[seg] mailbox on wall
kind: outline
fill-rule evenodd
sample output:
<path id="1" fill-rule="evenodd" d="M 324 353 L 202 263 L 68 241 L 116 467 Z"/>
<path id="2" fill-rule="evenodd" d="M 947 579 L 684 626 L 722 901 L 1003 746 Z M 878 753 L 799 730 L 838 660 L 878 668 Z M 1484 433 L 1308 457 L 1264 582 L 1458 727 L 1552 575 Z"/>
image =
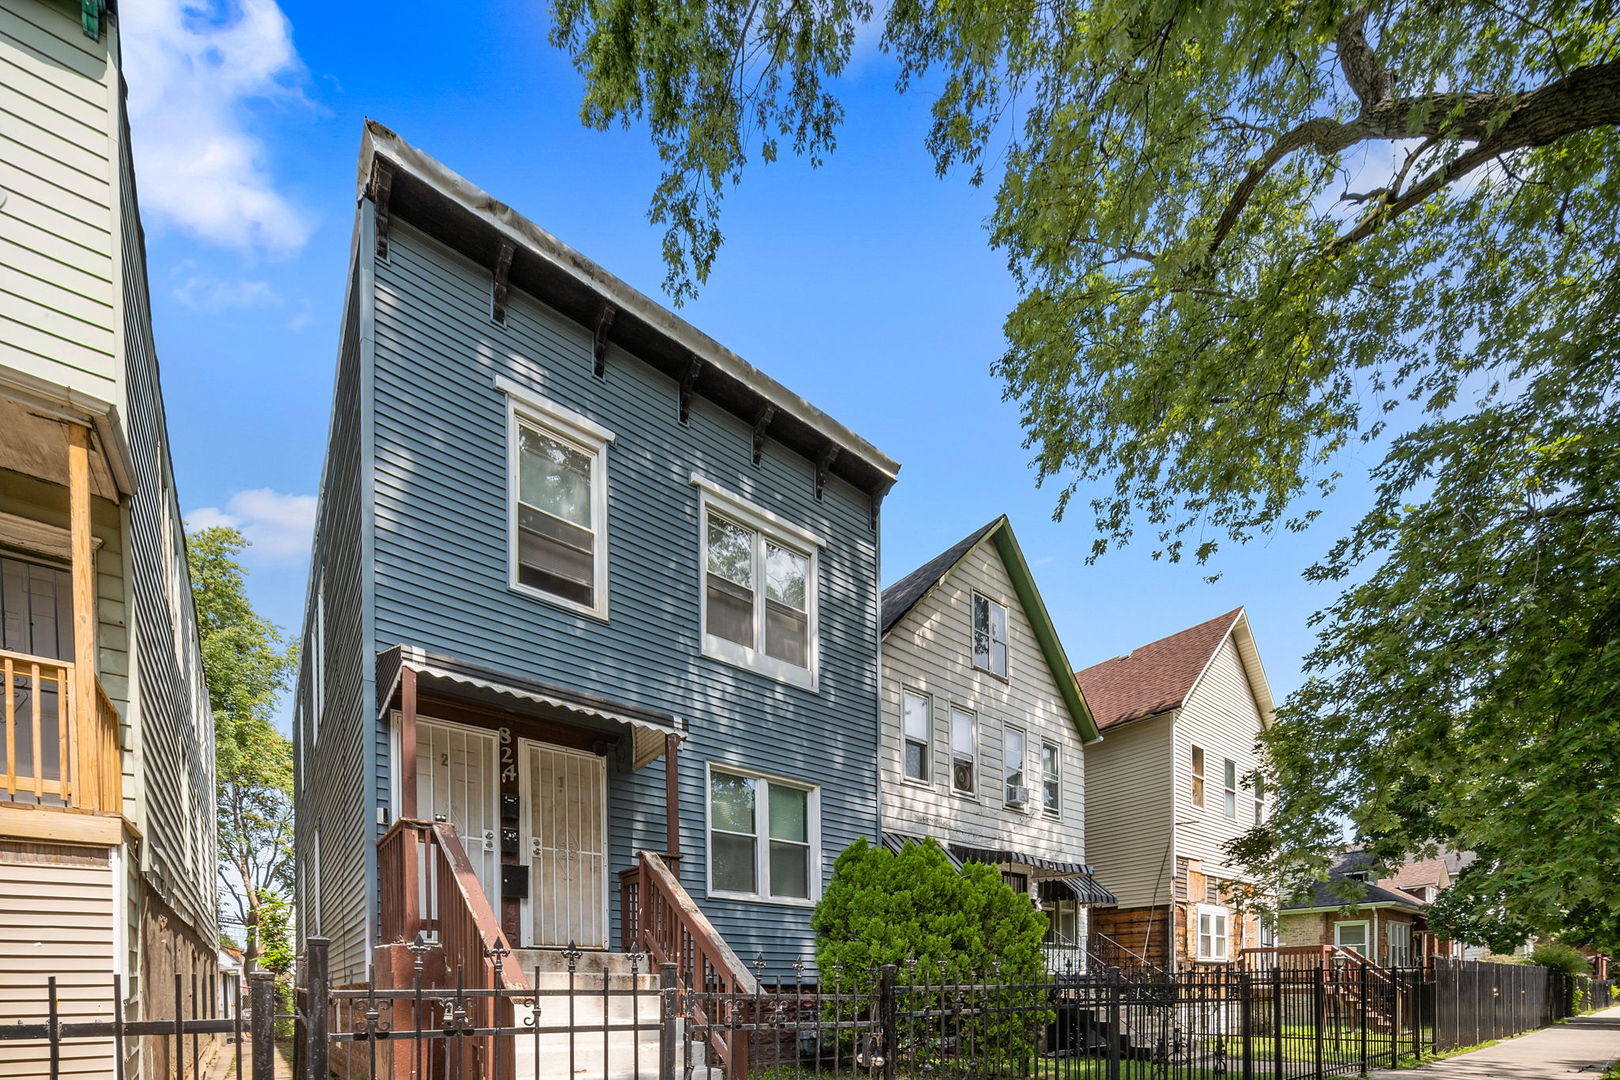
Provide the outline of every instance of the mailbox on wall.
<path id="1" fill-rule="evenodd" d="M 529 895 L 530 878 L 528 865 L 503 865 L 501 869 L 502 891 L 503 897 L 511 899 L 527 899 Z"/>
<path id="2" fill-rule="evenodd" d="M 499 801 L 499 810 L 501 822 L 515 822 L 519 820 L 520 814 L 520 802 L 519 795 L 514 793 L 501 793 Z"/>

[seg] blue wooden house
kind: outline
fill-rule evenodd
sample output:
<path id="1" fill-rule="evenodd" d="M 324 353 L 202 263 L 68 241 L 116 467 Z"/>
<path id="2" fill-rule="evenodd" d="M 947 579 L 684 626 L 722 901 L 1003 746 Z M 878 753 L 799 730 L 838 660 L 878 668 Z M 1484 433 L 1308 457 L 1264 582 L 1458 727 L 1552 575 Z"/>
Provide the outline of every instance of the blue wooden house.
<path id="1" fill-rule="evenodd" d="M 356 984 L 418 933 L 470 965 L 490 949 L 696 949 L 713 963 L 761 954 L 778 966 L 810 956 L 809 916 L 836 854 L 856 838 L 878 836 L 878 508 L 899 467 L 873 446 L 676 316 L 378 124 L 366 125 L 360 162 L 358 207 L 308 596 L 296 710 L 300 931 L 330 937 L 333 979 Z M 682 941 L 649 942 L 648 913 Z"/>

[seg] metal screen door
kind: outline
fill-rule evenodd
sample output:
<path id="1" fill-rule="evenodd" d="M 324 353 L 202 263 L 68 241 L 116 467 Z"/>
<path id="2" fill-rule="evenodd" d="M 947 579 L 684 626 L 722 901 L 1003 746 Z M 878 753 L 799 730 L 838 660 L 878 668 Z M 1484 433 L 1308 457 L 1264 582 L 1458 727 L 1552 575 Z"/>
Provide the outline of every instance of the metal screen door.
<path id="1" fill-rule="evenodd" d="M 420 816 L 431 821 L 439 814 L 454 825 L 492 909 L 499 911 L 499 855 L 496 840 L 498 809 L 497 739 L 494 733 L 464 726 L 419 719 L 417 726 L 417 805 Z"/>
<path id="2" fill-rule="evenodd" d="M 525 944 L 534 947 L 557 947 L 573 943 L 585 948 L 607 947 L 606 763 L 599 755 L 536 743 L 524 743 L 523 801 L 526 808 L 524 845 L 531 876 L 526 925 L 530 938 Z"/>

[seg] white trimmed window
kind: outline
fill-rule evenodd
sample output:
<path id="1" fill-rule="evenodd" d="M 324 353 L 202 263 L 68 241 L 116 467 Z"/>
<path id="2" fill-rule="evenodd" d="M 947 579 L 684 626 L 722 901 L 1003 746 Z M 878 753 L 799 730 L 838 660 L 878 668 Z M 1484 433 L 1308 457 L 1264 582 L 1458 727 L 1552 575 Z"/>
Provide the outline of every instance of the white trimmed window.
<path id="1" fill-rule="evenodd" d="M 1369 953 L 1369 923 L 1365 921 L 1337 922 L 1334 927 L 1334 944 L 1339 947 L 1353 949 L 1365 957 Z"/>
<path id="2" fill-rule="evenodd" d="M 818 537 L 695 476 L 692 482 L 700 488 L 703 568 L 702 616 L 704 654 L 804 686 L 814 688 L 817 654 L 817 553 L 823 542 Z"/>
<path id="3" fill-rule="evenodd" d="M 1005 606 L 975 592 L 972 598 L 972 634 L 974 667 L 1006 679 L 1008 673 L 1007 611 Z"/>
<path id="4" fill-rule="evenodd" d="M 1029 792 L 1026 785 L 1027 735 L 1022 729 L 1008 725 L 1004 728 L 1003 743 L 1004 789 L 1004 802 L 1011 807 L 1023 808 L 1029 801 Z"/>
<path id="5" fill-rule="evenodd" d="M 819 791 L 815 787 L 763 776 L 713 768 L 709 776 L 709 890 L 711 894 L 756 899 L 810 902 L 819 890 L 817 839 L 819 832 Z"/>
<path id="6" fill-rule="evenodd" d="M 1197 931 L 1196 958 L 1201 961 L 1223 962 L 1229 960 L 1229 944 L 1230 910 L 1224 907 L 1200 903 L 1197 909 Z"/>
<path id="7" fill-rule="evenodd" d="M 1254 782 L 1254 793 L 1253 804 L 1255 825 L 1263 824 L 1265 817 L 1265 783 L 1263 777 L 1256 776 Z"/>
<path id="8" fill-rule="evenodd" d="M 1193 806 L 1200 808 L 1205 807 L 1205 779 L 1204 774 L 1205 762 L 1203 749 L 1198 746 L 1192 746 L 1190 753 L 1191 781 L 1191 797 Z"/>
<path id="9" fill-rule="evenodd" d="M 495 384 L 507 395 L 509 427 L 509 583 L 512 588 L 596 617 L 607 616 L 607 490 L 606 451 L 614 434 L 579 413 L 542 398 L 502 377 Z"/>
<path id="10" fill-rule="evenodd" d="M 1042 804 L 1045 811 L 1057 815 L 1061 809 L 1061 750 L 1055 743 L 1043 742 L 1041 752 L 1042 788 Z"/>
<path id="11" fill-rule="evenodd" d="M 973 713 L 952 707 L 951 712 L 952 787 L 957 793 L 971 795 L 976 792 L 977 761 L 977 741 L 976 718 Z"/>
<path id="12" fill-rule="evenodd" d="M 1225 816 L 1229 819 L 1236 820 L 1238 795 L 1237 784 L 1237 767 L 1235 761 L 1226 758 L 1223 762 L 1223 785 L 1224 807 Z"/>
<path id="13" fill-rule="evenodd" d="M 924 782 L 929 782 L 932 738 L 929 699 L 924 695 L 906 689 L 903 693 L 902 709 L 903 715 L 903 770 L 906 778 Z"/>

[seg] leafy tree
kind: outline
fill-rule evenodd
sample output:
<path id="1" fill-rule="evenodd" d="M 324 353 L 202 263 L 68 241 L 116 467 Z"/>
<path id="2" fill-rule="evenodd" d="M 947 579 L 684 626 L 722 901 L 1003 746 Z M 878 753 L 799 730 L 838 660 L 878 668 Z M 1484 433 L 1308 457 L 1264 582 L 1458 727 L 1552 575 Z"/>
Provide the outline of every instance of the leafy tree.
<path id="1" fill-rule="evenodd" d="M 1239 848 L 1286 895 L 1322 869 L 1346 822 L 1387 863 L 1436 841 L 1489 854 L 1455 892 L 1456 926 L 1473 934 L 1616 924 L 1620 910 L 1611 875 L 1620 850 L 1620 526 L 1620 152 L 1620 16 L 1612 4 L 1578 0 L 1199 2 L 1156 0 L 958 5 L 896 0 L 882 14 L 882 44 L 899 62 L 899 90 L 925 84 L 934 99 L 927 145 L 940 171 L 1001 172 L 989 229 L 1022 290 L 996 370 L 1021 411 L 1040 480 L 1059 483 L 1058 515 L 1079 495 L 1095 522 L 1094 559 L 1146 527 L 1157 556 L 1209 560 L 1222 544 L 1308 527 L 1339 482 L 1340 453 L 1362 441 L 1384 447 L 1367 516 L 1307 575 L 1345 590 L 1317 619 L 1319 641 L 1271 739 L 1274 823 Z M 555 38 L 585 75 L 585 122 L 644 121 L 666 167 L 652 202 L 677 300 L 705 278 L 720 244 L 719 201 L 751 157 L 770 162 L 784 146 L 817 161 L 833 150 L 845 112 L 835 92 L 858 32 L 876 18 L 866 0 L 734 0 L 648 5 L 629 0 L 554 0 Z"/>
<path id="2" fill-rule="evenodd" d="M 235 557 L 249 546 L 244 536 L 233 528 L 209 527 L 188 535 L 188 556 L 203 659 L 215 729 L 217 822 L 221 879 L 228 895 L 221 921 L 242 928 L 247 942 L 246 959 L 270 965 L 279 925 L 284 948 L 286 909 L 293 885 L 292 742 L 273 726 L 274 711 L 296 664 L 296 648 L 286 641 L 281 631 L 254 610 L 246 594 L 245 571 Z"/>

